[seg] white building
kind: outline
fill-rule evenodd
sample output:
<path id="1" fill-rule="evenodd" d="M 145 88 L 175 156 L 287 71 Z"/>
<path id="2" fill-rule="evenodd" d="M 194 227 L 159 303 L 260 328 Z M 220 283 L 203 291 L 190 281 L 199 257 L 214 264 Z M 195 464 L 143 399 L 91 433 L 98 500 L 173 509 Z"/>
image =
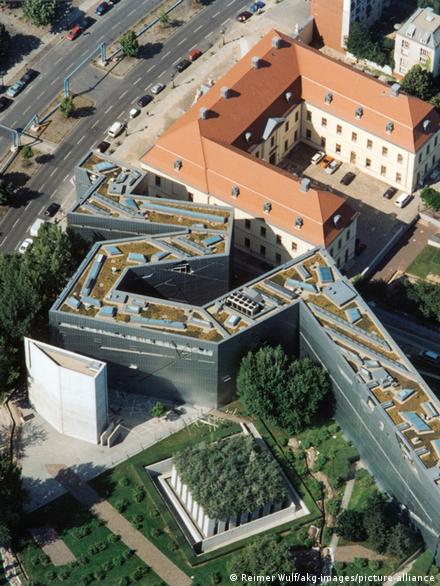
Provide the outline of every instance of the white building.
<path id="1" fill-rule="evenodd" d="M 394 55 L 395 67 L 395 71 L 398 75 L 403 76 L 415 65 L 420 65 L 432 72 L 434 76 L 438 76 L 440 64 L 440 16 L 434 13 L 431 8 L 420 8 L 403 24 L 396 34 Z"/>
<path id="2" fill-rule="evenodd" d="M 107 372 L 105 363 L 25 337 L 25 353 L 28 376 L 28 390 L 30 403 L 37 412 L 60 433 L 95 444 L 99 443 L 100 436 L 107 426 L 108 420 Z"/>

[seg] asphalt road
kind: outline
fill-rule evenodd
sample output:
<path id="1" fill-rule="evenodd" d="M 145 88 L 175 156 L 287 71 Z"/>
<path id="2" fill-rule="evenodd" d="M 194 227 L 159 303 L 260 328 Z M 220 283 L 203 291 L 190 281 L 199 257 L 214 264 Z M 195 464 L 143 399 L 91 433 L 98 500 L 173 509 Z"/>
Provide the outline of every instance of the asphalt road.
<path id="1" fill-rule="evenodd" d="M 141 62 L 123 79 L 102 74 L 95 68 L 89 65 L 85 66 L 74 86 L 75 90 L 85 80 L 89 88 L 95 79 L 95 86 L 88 94 L 96 103 L 95 114 L 84 119 L 57 149 L 52 160 L 44 165 L 39 173 L 33 176 L 26 186 L 30 197 L 21 207 L 11 208 L 0 224 L 0 253 L 13 252 L 27 235 L 28 229 L 52 200 L 62 204 L 72 189 L 71 181 L 75 164 L 98 142 L 103 139 L 107 129 L 116 119 L 125 119 L 132 103 L 156 82 L 169 83 L 176 61 L 185 56 L 196 45 L 203 49 L 216 40 L 221 29 L 245 7 L 249 5 L 249 0 L 230 0 L 226 3 L 218 0 L 213 2 L 187 24 L 179 28 L 156 55 Z M 28 121 L 33 109 L 40 111 L 59 93 L 64 72 L 72 70 L 80 56 L 94 49 L 100 41 L 116 38 L 146 13 L 146 5 L 151 10 L 159 1 L 137 2 L 130 0 L 130 6 L 135 5 L 131 11 L 127 12 L 128 0 L 123 0 L 90 29 L 90 34 L 79 37 L 78 42 L 58 44 L 41 58 L 41 66 L 37 63 L 32 65 L 43 73 L 29 87 L 5 115 L 16 126 L 21 126 L 20 120 Z"/>

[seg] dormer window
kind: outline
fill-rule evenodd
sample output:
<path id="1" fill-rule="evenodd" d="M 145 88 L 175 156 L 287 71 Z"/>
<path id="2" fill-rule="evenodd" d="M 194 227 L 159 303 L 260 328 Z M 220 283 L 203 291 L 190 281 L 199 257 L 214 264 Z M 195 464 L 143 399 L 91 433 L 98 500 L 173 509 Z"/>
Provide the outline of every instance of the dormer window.
<path id="1" fill-rule="evenodd" d="M 233 185 L 231 191 L 231 196 L 237 198 L 239 196 L 240 192 L 240 190 L 238 186 L 237 185 Z"/>
<path id="2" fill-rule="evenodd" d="M 269 202 L 265 202 L 263 207 L 264 213 L 270 213 L 272 209 L 272 204 Z"/>
<path id="3" fill-rule="evenodd" d="M 180 159 L 176 159 L 173 164 L 174 170 L 179 171 L 181 170 L 183 164 L 181 160 Z"/>
<path id="4" fill-rule="evenodd" d="M 330 105 L 332 103 L 333 99 L 333 94 L 329 92 L 325 95 L 325 96 L 324 100 L 326 104 Z"/>
<path id="5" fill-rule="evenodd" d="M 386 131 L 389 135 L 390 134 L 392 133 L 394 129 L 394 125 L 393 122 L 387 122 L 386 127 Z"/>
<path id="6" fill-rule="evenodd" d="M 355 118 L 359 120 L 360 119 L 362 118 L 364 112 L 362 107 L 358 107 L 355 111 Z"/>
<path id="7" fill-rule="evenodd" d="M 303 218 L 298 216 L 295 220 L 295 228 L 297 229 L 301 229 L 304 223 Z"/>

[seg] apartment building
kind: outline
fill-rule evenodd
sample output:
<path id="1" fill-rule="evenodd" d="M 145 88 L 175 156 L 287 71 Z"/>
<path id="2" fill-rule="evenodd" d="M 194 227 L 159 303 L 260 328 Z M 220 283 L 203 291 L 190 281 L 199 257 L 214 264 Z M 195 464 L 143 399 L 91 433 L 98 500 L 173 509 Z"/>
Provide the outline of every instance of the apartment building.
<path id="1" fill-rule="evenodd" d="M 432 8 L 419 8 L 414 13 L 401 27 L 396 34 L 394 54 L 395 70 L 396 74 L 403 77 L 414 65 L 420 65 L 437 76 L 440 68 L 440 16 L 434 13 Z"/>
<path id="2" fill-rule="evenodd" d="M 311 14 L 314 19 L 315 35 L 323 44 L 339 51 L 345 47 L 345 38 L 349 35 L 351 22 L 356 21 L 367 27 L 373 25 L 381 16 L 384 7 L 390 3 L 386 0 L 312 0 L 311 5 Z"/>

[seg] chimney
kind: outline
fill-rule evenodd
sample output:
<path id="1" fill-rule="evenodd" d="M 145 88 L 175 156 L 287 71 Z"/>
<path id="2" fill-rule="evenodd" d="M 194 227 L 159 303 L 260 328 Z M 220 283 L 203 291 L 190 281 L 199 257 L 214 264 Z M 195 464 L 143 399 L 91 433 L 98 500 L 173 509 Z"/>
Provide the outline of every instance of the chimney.
<path id="1" fill-rule="evenodd" d="M 258 69 L 259 68 L 261 64 L 261 60 L 260 57 L 257 56 L 253 56 L 252 59 L 252 66 L 254 69 Z"/>
<path id="2" fill-rule="evenodd" d="M 245 134 L 245 138 L 246 142 L 248 142 L 249 143 L 252 137 L 252 133 L 250 132 L 246 132 Z"/>
<path id="3" fill-rule="evenodd" d="M 430 126 L 431 122 L 429 119 L 425 119 L 427 120 L 424 120 L 422 126 L 423 124 L 423 131 L 426 133 L 430 132 L 429 131 Z"/>
<path id="4" fill-rule="evenodd" d="M 220 91 L 220 94 L 222 98 L 228 99 L 230 96 L 230 90 L 227 86 L 223 86 Z"/>
<path id="5" fill-rule="evenodd" d="M 310 188 L 311 182 L 311 181 L 309 178 L 305 177 L 301 179 L 300 186 L 300 191 L 303 192 L 308 192 Z"/>
<path id="6" fill-rule="evenodd" d="M 272 47 L 277 49 L 281 48 L 282 41 L 281 37 L 277 36 L 274 36 L 272 39 Z"/>
<path id="7" fill-rule="evenodd" d="M 391 96 L 394 97 L 398 97 L 400 93 L 400 88 L 401 86 L 397 83 L 395 83 L 391 85 Z"/>
<path id="8" fill-rule="evenodd" d="M 335 227 L 335 228 L 339 229 L 341 223 L 342 217 L 340 214 L 336 214 L 333 218 L 333 223 Z"/>
<path id="9" fill-rule="evenodd" d="M 208 114 L 209 112 L 208 108 L 202 107 L 199 110 L 199 118 L 202 119 L 206 119 L 208 118 Z"/>
<path id="10" fill-rule="evenodd" d="M 292 92 L 289 91 L 285 93 L 285 98 L 288 103 L 291 101 L 292 97 Z"/>

